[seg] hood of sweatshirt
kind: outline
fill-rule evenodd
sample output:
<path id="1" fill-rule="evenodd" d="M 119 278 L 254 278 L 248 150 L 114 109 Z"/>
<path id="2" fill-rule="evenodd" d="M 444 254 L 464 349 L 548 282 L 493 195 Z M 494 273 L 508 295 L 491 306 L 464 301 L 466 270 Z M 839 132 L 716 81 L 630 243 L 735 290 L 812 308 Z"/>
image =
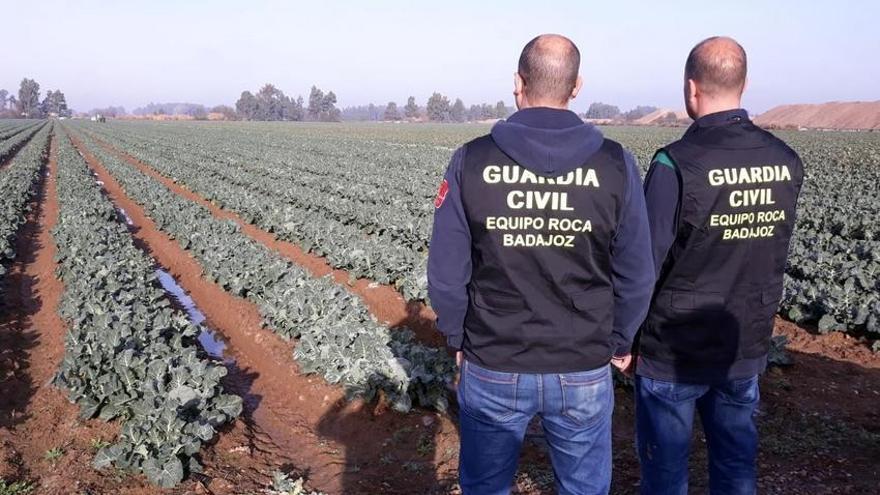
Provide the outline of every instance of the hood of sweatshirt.
<path id="1" fill-rule="evenodd" d="M 585 164 L 586 160 L 600 148 L 604 138 L 601 132 L 594 126 L 585 122 L 572 111 L 542 107 L 535 107 L 518 111 L 505 120 L 497 122 L 491 130 L 492 137 L 501 150 L 522 166 L 537 174 L 549 177 L 559 176 Z"/>

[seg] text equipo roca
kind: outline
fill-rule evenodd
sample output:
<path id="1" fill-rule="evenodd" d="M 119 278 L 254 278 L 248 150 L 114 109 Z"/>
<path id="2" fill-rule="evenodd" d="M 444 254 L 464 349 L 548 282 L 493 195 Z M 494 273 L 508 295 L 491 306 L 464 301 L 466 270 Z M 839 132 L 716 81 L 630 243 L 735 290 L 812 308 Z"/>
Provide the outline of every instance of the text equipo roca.
<path id="1" fill-rule="evenodd" d="M 508 191 L 506 197 L 506 205 L 511 211 L 524 210 L 538 210 L 568 212 L 574 211 L 569 195 L 573 188 L 582 187 L 600 188 L 599 177 L 593 168 L 578 168 L 560 176 L 551 178 L 538 175 L 517 165 L 488 165 L 483 169 L 482 178 L 486 184 L 494 185 L 501 184 L 526 186 Z M 505 216 L 490 216 L 485 219 L 486 229 L 490 231 L 506 231 L 501 236 L 501 242 L 504 247 L 557 248 L 574 248 L 578 234 L 591 233 L 593 226 L 590 219 L 547 216 Z M 528 185 L 557 186 L 562 190 L 529 190 Z"/>
<path id="2" fill-rule="evenodd" d="M 784 210 L 761 211 L 747 211 L 736 213 L 711 213 L 709 219 L 709 227 L 726 227 L 722 233 L 722 240 L 731 240 L 770 237 L 774 235 L 775 229 L 773 225 L 759 225 L 784 221 L 786 217 Z M 740 186 L 746 184 L 763 184 L 793 180 L 787 165 L 768 165 L 766 166 L 723 168 L 709 170 L 707 177 L 709 184 L 714 187 L 729 186 Z M 736 189 L 729 192 L 728 203 L 731 208 L 742 208 L 775 205 L 772 187 L 758 187 L 760 188 Z"/>

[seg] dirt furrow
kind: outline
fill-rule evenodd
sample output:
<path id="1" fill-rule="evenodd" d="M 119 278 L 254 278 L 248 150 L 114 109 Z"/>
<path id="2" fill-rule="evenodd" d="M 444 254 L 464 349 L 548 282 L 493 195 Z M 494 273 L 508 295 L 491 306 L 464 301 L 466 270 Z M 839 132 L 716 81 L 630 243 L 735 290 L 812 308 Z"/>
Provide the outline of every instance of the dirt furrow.
<path id="1" fill-rule="evenodd" d="M 102 476 L 91 469 L 92 442 L 109 439 L 117 435 L 117 426 L 99 421 L 84 421 L 78 418 L 78 408 L 66 399 L 64 392 L 49 384 L 65 352 L 64 342 L 66 327 L 57 312 L 64 286 L 55 276 L 55 246 L 50 232 L 58 219 L 58 207 L 55 178 L 56 168 L 56 143 L 53 137 L 48 161 L 29 215 L 16 240 L 18 257 L 13 261 L 5 281 L 4 311 L 0 323 L 0 346 L 4 353 L 0 368 L 3 372 L 0 378 L 0 416 L 0 478 L 29 481 L 37 478 L 38 493 L 61 494 L 91 486 Z M 116 493 L 135 493 L 141 483 L 132 481 L 126 490 Z"/>
<path id="2" fill-rule="evenodd" d="M 161 231 L 138 204 L 127 196 L 119 184 L 100 162 L 75 135 L 71 135 L 71 140 L 101 181 L 110 200 L 125 211 L 132 221 L 131 232 L 142 247 L 166 270 L 171 273 L 205 315 L 209 326 L 223 334 L 228 345 L 226 355 L 234 359 L 239 372 L 232 373 L 228 382 L 230 392 L 242 395 L 246 402 L 246 419 L 237 422 L 232 431 L 224 433 L 205 463 L 217 473 L 226 468 L 240 470 L 242 465 L 262 469 L 270 465 L 281 466 L 287 463 L 307 471 L 311 487 L 333 493 L 351 493 L 351 486 L 370 485 L 380 476 L 376 440 L 403 431 L 400 441 L 445 430 L 455 437 L 455 430 L 447 418 L 431 415 L 430 424 L 414 415 L 378 414 L 360 401 L 348 403 L 339 388 L 327 384 L 318 377 L 307 377 L 299 374 L 292 356 L 293 344 L 262 328 L 258 308 L 254 303 L 231 295 L 218 285 L 203 278 L 200 264 L 174 240 Z M 406 474 L 397 482 L 386 472 L 380 474 L 390 493 L 409 493 L 414 482 L 430 482 L 431 469 L 418 475 Z M 224 474 L 227 483 L 234 485 L 241 473 Z M 407 447 L 398 447 L 402 457 L 410 454 Z M 377 470 L 366 469 L 372 463 Z"/>
<path id="3" fill-rule="evenodd" d="M 208 208 L 215 217 L 235 221 L 247 235 L 310 271 L 314 276 L 319 277 L 331 274 L 336 282 L 342 284 L 363 300 L 372 314 L 381 322 L 391 327 L 407 327 L 415 332 L 420 341 L 440 347 L 444 342 L 434 328 L 436 314 L 422 302 L 406 301 L 399 291 L 390 286 L 379 284 L 367 279 L 353 279 L 347 271 L 333 268 L 324 257 L 309 253 L 291 242 L 280 240 L 274 235 L 242 219 L 238 214 L 220 207 L 184 186 L 165 176 L 147 164 L 91 134 L 90 135 L 98 145 L 148 175 L 158 180 L 164 185 L 179 195 Z"/>

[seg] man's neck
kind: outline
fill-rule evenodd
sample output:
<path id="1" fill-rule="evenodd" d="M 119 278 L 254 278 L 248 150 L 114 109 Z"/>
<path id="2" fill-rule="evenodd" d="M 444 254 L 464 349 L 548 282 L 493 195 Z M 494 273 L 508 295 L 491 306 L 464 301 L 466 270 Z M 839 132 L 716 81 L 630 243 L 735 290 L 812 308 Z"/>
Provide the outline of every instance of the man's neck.
<path id="1" fill-rule="evenodd" d="M 701 105 L 697 114 L 697 118 L 699 118 L 712 114 L 741 108 L 741 101 L 737 99 L 730 99 L 728 100 L 720 100 L 708 101 Z"/>
<path id="2" fill-rule="evenodd" d="M 569 110 L 569 105 L 566 103 L 561 105 L 557 103 L 537 102 L 534 103 L 528 102 L 519 107 L 518 110 L 524 110 L 530 108 L 547 108 L 561 110 Z"/>

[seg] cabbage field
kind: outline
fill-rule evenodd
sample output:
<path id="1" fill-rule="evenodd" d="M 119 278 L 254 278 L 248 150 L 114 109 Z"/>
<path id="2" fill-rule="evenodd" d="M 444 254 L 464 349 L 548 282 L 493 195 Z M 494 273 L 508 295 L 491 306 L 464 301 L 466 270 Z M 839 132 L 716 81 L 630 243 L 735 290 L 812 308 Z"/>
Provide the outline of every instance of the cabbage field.
<path id="1" fill-rule="evenodd" d="M 366 278 L 398 288 L 407 299 L 426 299 L 425 269 L 436 185 L 454 148 L 488 129 L 480 126 L 289 126 L 265 123 L 191 124 L 116 123 L 109 125 L 84 125 L 82 129 L 133 155 L 169 177 L 278 236 L 326 258 L 333 266 L 347 270 L 353 277 Z M 793 242 L 780 314 L 796 322 L 817 325 L 821 332 L 839 330 L 880 337 L 880 203 L 877 199 L 880 180 L 880 133 L 801 132 L 784 131 L 779 133 L 803 157 L 807 177 L 799 204 L 796 235 Z M 681 134 L 681 128 L 604 128 L 606 134 L 634 152 L 644 169 L 656 149 Z"/>
<path id="2" fill-rule="evenodd" d="M 22 233 L 38 227 L 50 232 L 54 250 L 51 269 L 59 294 L 35 296 L 34 313 L 53 312 L 64 326 L 42 330 L 60 333 L 57 362 L 49 362 L 50 381 L 75 407 L 80 421 L 110 422 L 119 428 L 89 452 L 89 464 L 102 472 L 141 472 L 151 484 L 170 488 L 203 471 L 203 454 L 226 435 L 244 437 L 250 453 L 304 449 L 297 464 L 319 455 L 328 467 L 334 465 L 333 452 L 308 436 L 323 419 L 331 392 L 337 388 L 343 401 L 355 398 L 386 405 L 398 413 L 446 414 L 455 370 L 451 357 L 428 338 L 400 322 L 377 318 L 375 304 L 364 295 L 380 287 L 398 299 L 382 299 L 416 322 L 427 309 L 426 264 L 437 185 L 455 148 L 490 129 L 483 125 L 307 124 L 232 122 L 111 122 L 0 120 L 0 288 L 13 287 L 3 298 L 27 297 L 38 277 L 21 271 L 32 261 L 16 247 L 48 248 Z M 779 313 L 783 318 L 820 333 L 842 332 L 869 344 L 880 339 L 880 133 L 779 132 L 803 157 L 807 173 Z M 605 127 L 601 130 L 634 152 L 644 170 L 656 149 L 681 135 L 682 128 Z M 253 231 L 299 248 L 345 276 L 322 276 Z M 396 414 L 382 447 L 431 424 L 413 414 Z M 197 320 L 159 279 L 172 273 L 208 315 Z M 211 324 L 219 324 L 232 352 L 220 360 L 203 342 Z M 268 447 L 254 440 L 289 427 L 305 429 Z M 211 301 L 222 296 L 237 304 L 227 312 Z M 370 417 L 359 429 L 383 431 Z M 423 456 L 428 434 L 415 434 Z M 382 454 L 382 465 L 394 465 L 390 450 Z M 376 457 L 375 446 L 366 446 L 365 457 Z M 244 420 L 246 432 L 228 433 Z M 49 213 L 55 219 L 44 226 L 39 219 Z M 328 481 L 341 474 L 326 470 Z M 239 314 L 253 307 L 253 318 Z M 403 466 L 417 473 L 418 463 Z M 282 482 L 289 473 L 273 473 Z"/>

